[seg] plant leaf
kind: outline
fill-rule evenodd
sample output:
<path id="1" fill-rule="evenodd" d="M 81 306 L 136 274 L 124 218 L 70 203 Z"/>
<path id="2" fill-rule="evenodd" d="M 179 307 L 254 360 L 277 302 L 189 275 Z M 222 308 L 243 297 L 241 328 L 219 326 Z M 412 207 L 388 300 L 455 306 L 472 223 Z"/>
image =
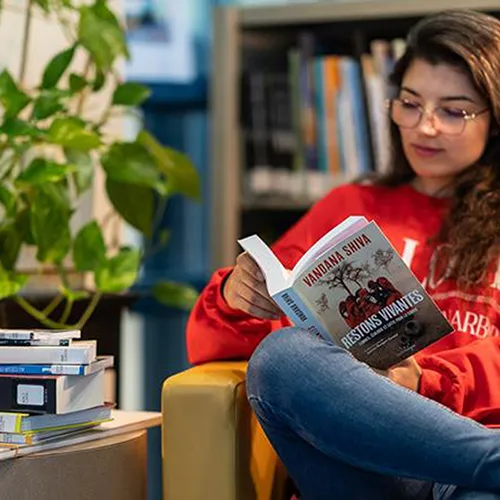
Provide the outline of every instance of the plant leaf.
<path id="1" fill-rule="evenodd" d="M 33 0 L 36 5 L 38 5 L 47 15 L 49 12 L 49 0 Z"/>
<path id="2" fill-rule="evenodd" d="M 36 127 L 25 121 L 17 118 L 7 118 L 0 127 L 0 132 L 5 134 L 10 137 L 14 137 L 25 136 L 34 138 L 42 136 L 42 131 L 36 128 Z"/>
<path id="3" fill-rule="evenodd" d="M 147 86 L 132 82 L 127 82 L 117 86 L 114 92 L 112 100 L 112 105 L 139 106 L 151 95 L 151 91 Z"/>
<path id="4" fill-rule="evenodd" d="M 42 89 L 50 89 L 56 87 L 60 79 L 71 63 L 75 53 L 76 46 L 74 46 L 61 52 L 54 56 L 52 60 L 47 65 L 43 74 L 41 86 Z"/>
<path id="5" fill-rule="evenodd" d="M 60 290 L 66 299 L 71 301 L 72 302 L 76 302 L 88 298 L 90 294 L 87 292 L 83 290 L 74 290 L 64 287 L 60 287 Z"/>
<path id="6" fill-rule="evenodd" d="M 10 191 L 4 185 L 0 184 L 0 202 L 3 206 L 5 210 L 7 216 L 13 215 L 16 205 L 16 199 L 14 194 Z"/>
<path id="7" fill-rule="evenodd" d="M 36 258 L 41 262 L 60 264 L 69 251 L 71 244 L 71 237 L 69 223 L 71 211 L 69 204 L 60 186 L 53 184 L 46 184 L 37 188 L 34 194 L 32 204 L 30 208 L 31 229 L 37 248 L 37 254 Z"/>
<path id="8" fill-rule="evenodd" d="M 38 120 L 41 120 L 49 117 L 64 109 L 64 107 L 60 100 L 61 96 L 55 93 L 44 92 L 35 100 L 33 109 L 32 113 L 32 117 Z"/>
<path id="9" fill-rule="evenodd" d="M 65 151 L 65 155 L 68 163 L 73 165 L 77 168 L 73 174 L 78 194 L 80 194 L 88 190 L 92 186 L 94 167 L 92 159 L 88 153 L 66 148 Z"/>
<path id="10" fill-rule="evenodd" d="M 24 109 L 31 100 L 27 94 L 18 89 L 17 85 L 8 71 L 4 69 L 0 74 L 0 101 L 3 105 L 5 109 L 5 113 L 6 117 L 16 117 L 22 109 Z"/>
<path id="11" fill-rule="evenodd" d="M 117 22 L 115 17 L 107 7 L 98 2 L 90 7 L 82 7 L 80 10 L 80 20 L 78 30 L 78 37 L 80 42 L 91 55 L 97 66 L 104 71 L 109 70 L 118 56 L 122 55 L 128 56 L 124 33 Z"/>
<path id="12" fill-rule="evenodd" d="M 160 145 L 153 136 L 143 130 L 138 135 L 137 142 L 145 147 L 155 159 L 158 166 L 166 176 L 168 194 L 179 193 L 198 201 L 201 197 L 201 190 L 199 174 L 194 167 L 186 155 Z"/>
<path id="13" fill-rule="evenodd" d="M 81 228 L 74 241 L 73 248 L 73 260 L 76 270 L 81 271 L 88 271 L 93 270 L 106 263 L 106 247 L 102 233 L 97 221 L 93 220 Z"/>
<path id="14" fill-rule="evenodd" d="M 103 71 L 96 67 L 95 73 L 95 77 L 93 82 L 92 89 L 95 93 L 99 91 L 104 87 L 106 80 L 106 76 Z"/>
<path id="15" fill-rule="evenodd" d="M 109 179 L 119 182 L 139 185 L 152 188 L 162 195 L 166 193 L 164 183 L 159 170 L 154 159 L 143 146 L 136 143 L 114 143 L 100 161 Z"/>
<path id="16" fill-rule="evenodd" d="M 32 233 L 31 226 L 31 217 L 29 208 L 23 208 L 17 215 L 15 223 L 17 229 L 20 235 L 23 242 L 29 245 L 36 245 L 35 240 Z"/>
<path id="17" fill-rule="evenodd" d="M 105 264 L 96 269 L 94 276 L 97 288 L 101 291 L 107 293 L 117 293 L 125 291 L 133 285 L 137 278 L 140 266 L 140 252 L 135 249 L 124 248 L 117 255 L 107 260 Z"/>
<path id="18" fill-rule="evenodd" d="M 106 182 L 106 188 L 109 199 L 115 209 L 125 221 L 133 227 L 137 229 L 148 238 L 152 236 L 152 225 L 154 213 L 154 192 L 151 188 L 137 185 L 118 182 L 108 178 Z"/>
<path id="19" fill-rule="evenodd" d="M 14 223 L 8 223 L 0 226 L 0 261 L 3 267 L 7 270 L 11 270 L 13 269 L 18 258 L 22 243 L 22 238 Z"/>
<path id="20" fill-rule="evenodd" d="M 26 185 L 33 186 L 43 184 L 48 182 L 51 183 L 56 182 L 66 177 L 68 173 L 74 170 L 74 166 L 61 164 L 41 158 L 35 158 L 21 174 L 16 178 L 15 183 L 19 185 Z"/>
<path id="21" fill-rule="evenodd" d="M 155 284 L 152 289 L 152 294 L 155 299 L 162 304 L 169 307 L 179 308 L 189 310 L 193 307 L 199 295 L 196 289 L 191 286 L 169 281 L 160 281 Z"/>
<path id="22" fill-rule="evenodd" d="M 28 280 L 28 276 L 15 273 L 9 273 L 4 269 L 0 269 L 0 299 L 3 299 L 12 296 L 16 294 L 21 290 Z"/>
<path id="23" fill-rule="evenodd" d="M 77 74 L 73 73 L 71 73 L 69 77 L 69 86 L 71 93 L 77 93 L 84 89 L 88 84 L 87 80 L 81 76 Z"/>
<path id="24" fill-rule="evenodd" d="M 100 138 L 95 132 L 85 129 L 83 123 L 77 118 L 58 118 L 53 121 L 48 131 L 48 140 L 53 143 L 57 144 L 80 151 L 88 151 L 97 147 L 100 145 Z"/>

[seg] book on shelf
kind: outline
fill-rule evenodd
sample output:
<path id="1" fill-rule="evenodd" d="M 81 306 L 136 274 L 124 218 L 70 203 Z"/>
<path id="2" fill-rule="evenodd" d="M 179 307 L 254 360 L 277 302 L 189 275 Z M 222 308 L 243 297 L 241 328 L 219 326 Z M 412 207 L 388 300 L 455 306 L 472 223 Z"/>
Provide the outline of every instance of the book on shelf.
<path id="1" fill-rule="evenodd" d="M 40 329 L 10 329 L 0 328 L 0 340 L 27 341 L 43 341 L 64 340 L 81 339 L 81 330 L 62 330 Z"/>
<path id="2" fill-rule="evenodd" d="M 256 234 L 238 241 L 258 264 L 264 274 L 269 294 L 294 324 L 337 344 L 351 352 L 354 357 L 377 369 L 386 369 L 414 354 L 454 330 L 374 221 L 369 222 L 365 217 L 352 217 L 348 218 L 321 238 L 304 253 L 292 270 L 286 270 L 270 248 Z"/>

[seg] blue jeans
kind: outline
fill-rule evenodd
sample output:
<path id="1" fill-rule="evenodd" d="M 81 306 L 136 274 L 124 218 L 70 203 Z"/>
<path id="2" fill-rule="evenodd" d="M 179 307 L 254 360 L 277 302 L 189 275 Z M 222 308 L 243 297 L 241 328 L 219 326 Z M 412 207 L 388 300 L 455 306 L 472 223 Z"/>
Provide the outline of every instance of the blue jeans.
<path id="1" fill-rule="evenodd" d="M 500 432 L 489 429 L 405 388 L 399 386 L 356 360 L 345 350 L 305 331 L 295 328 L 286 328 L 270 335 L 258 346 L 249 363 L 247 378 L 248 398 L 265 432 L 305 500 L 397 500 L 401 499 L 478 500 L 500 499 Z"/>

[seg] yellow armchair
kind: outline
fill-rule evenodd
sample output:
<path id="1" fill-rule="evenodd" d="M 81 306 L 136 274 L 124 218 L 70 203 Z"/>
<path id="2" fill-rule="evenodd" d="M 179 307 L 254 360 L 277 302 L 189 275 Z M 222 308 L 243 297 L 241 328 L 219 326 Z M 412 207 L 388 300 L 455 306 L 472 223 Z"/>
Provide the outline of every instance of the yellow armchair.
<path id="1" fill-rule="evenodd" d="M 286 495 L 286 472 L 260 427 L 247 401 L 245 388 L 246 362 L 214 362 L 192 368 L 168 378 L 164 384 L 162 394 L 162 414 L 163 500 L 284 500 Z"/>

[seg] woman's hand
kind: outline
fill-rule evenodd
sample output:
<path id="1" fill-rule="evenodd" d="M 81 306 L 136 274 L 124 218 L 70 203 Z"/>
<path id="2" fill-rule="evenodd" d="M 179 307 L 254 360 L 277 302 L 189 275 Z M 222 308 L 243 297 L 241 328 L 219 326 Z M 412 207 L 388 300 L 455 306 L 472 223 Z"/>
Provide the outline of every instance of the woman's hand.
<path id="1" fill-rule="evenodd" d="M 374 370 L 378 373 L 388 378 L 399 385 L 407 388 L 416 392 L 418 392 L 419 385 L 422 371 L 418 363 L 413 356 L 395 365 L 387 370 Z"/>
<path id="2" fill-rule="evenodd" d="M 237 257 L 236 265 L 226 281 L 222 291 L 223 296 L 229 306 L 234 309 L 238 309 L 258 318 L 275 320 L 284 315 L 268 294 L 264 276 L 256 262 L 245 252 Z"/>

